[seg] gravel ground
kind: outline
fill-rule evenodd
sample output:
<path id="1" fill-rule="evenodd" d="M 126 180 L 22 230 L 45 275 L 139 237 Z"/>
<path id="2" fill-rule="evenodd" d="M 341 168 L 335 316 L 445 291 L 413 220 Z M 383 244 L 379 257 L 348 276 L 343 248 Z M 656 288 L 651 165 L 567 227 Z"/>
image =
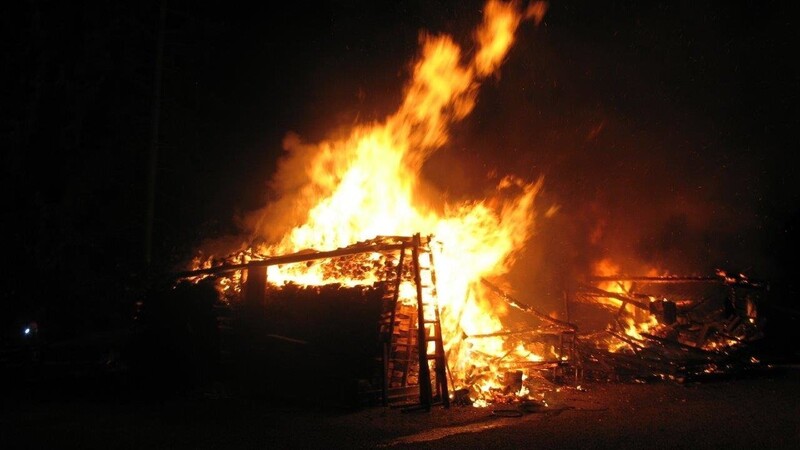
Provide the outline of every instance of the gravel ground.
<path id="1" fill-rule="evenodd" d="M 130 449 L 191 448 L 196 449 L 235 448 L 548 448 L 800 448 L 800 369 L 789 367 L 754 378 L 681 385 L 666 383 L 644 384 L 590 384 L 579 390 L 567 388 L 545 394 L 548 407 L 530 408 L 524 414 L 514 407 L 483 408 L 461 407 L 409 413 L 397 408 L 368 407 L 353 411 L 326 407 L 277 406 L 264 400 L 196 398 L 159 401 L 82 394 L 78 392 L 44 395 L 18 391 L 5 397 L 0 415 L 0 448 L 23 448 Z M 503 413 L 519 412 L 520 417 L 501 417 Z"/>

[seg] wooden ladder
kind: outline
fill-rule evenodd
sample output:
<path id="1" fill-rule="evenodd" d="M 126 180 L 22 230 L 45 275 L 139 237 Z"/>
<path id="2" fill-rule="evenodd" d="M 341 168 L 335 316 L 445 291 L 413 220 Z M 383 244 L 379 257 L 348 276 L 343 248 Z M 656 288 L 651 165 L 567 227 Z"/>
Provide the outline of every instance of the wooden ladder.
<path id="1" fill-rule="evenodd" d="M 382 312 L 379 323 L 382 352 L 382 403 L 387 406 L 391 401 L 409 399 L 418 395 L 419 401 L 418 407 L 428 410 L 434 402 L 441 402 L 445 407 L 449 407 L 446 358 L 443 343 L 436 287 L 436 278 L 429 238 L 417 234 L 402 241 L 397 264 L 389 278 L 382 299 Z M 415 306 L 398 302 L 401 282 L 413 278 L 416 289 Z"/>
<path id="2" fill-rule="evenodd" d="M 409 375 L 416 357 L 415 352 L 416 339 L 414 332 L 416 325 L 416 317 L 411 307 L 398 303 L 400 287 L 407 269 L 407 262 L 410 257 L 411 243 L 403 241 L 401 245 L 396 266 L 388 278 L 382 298 L 382 310 L 379 322 L 379 330 L 382 354 L 380 358 L 382 363 L 381 380 L 381 396 L 384 407 L 392 400 L 408 397 L 409 384 L 416 384 L 414 379 L 410 379 Z"/>
<path id="3" fill-rule="evenodd" d="M 412 261 L 416 288 L 418 321 L 418 348 L 419 366 L 420 406 L 428 411 L 435 400 L 441 402 L 444 407 L 449 407 L 449 395 L 447 381 L 447 371 L 446 358 L 443 344 L 435 274 L 433 256 L 430 246 L 430 237 L 422 238 L 418 233 L 412 237 Z M 433 378 L 431 371 L 431 362 L 433 366 Z"/>

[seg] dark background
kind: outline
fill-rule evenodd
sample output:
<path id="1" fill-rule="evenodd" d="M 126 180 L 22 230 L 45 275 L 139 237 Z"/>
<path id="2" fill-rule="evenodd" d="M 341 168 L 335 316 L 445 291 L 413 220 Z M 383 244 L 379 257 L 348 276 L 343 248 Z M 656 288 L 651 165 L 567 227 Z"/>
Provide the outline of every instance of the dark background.
<path id="1" fill-rule="evenodd" d="M 470 52 L 470 32 L 480 19 L 481 2 L 401 1 L 387 3 L 363 1 L 291 2 L 277 6 L 239 6 L 228 2 L 171 0 L 166 12 L 152 263 L 145 262 L 148 161 L 152 123 L 159 2 L 23 2 L 1 16 L 3 33 L 2 123 L 5 261 L 0 318 L 4 331 L 32 317 L 48 326 L 52 336 L 69 336 L 122 324 L 154 273 L 167 272 L 188 259 L 204 240 L 236 232 L 239 219 L 270 200 L 269 185 L 286 133 L 293 130 L 312 143 L 354 122 L 381 119 L 397 106 L 422 29 L 452 34 Z M 535 236 L 510 279 L 517 289 L 551 295 L 556 278 L 584 273 L 595 259 L 608 255 L 634 272 L 654 265 L 675 273 L 709 274 L 715 267 L 744 272 L 786 286 L 793 280 L 797 264 L 792 243 L 798 227 L 798 185 L 792 164 L 797 138 L 796 7 L 790 2 L 698 2 L 572 1 L 553 1 L 542 25 L 524 24 L 498 77 L 485 81 L 474 113 L 453 129 L 453 140 L 430 160 L 423 173 L 451 199 L 468 198 L 492 187 L 491 173 L 513 173 L 532 180 L 545 176 L 541 210 L 558 203 L 561 211 L 552 219 L 539 219 Z"/>

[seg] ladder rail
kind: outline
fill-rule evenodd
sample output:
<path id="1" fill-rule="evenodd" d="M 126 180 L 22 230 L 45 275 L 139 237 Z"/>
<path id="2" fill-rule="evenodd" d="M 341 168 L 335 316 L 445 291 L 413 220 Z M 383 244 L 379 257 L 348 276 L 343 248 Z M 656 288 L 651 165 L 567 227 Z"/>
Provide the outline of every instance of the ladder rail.
<path id="1" fill-rule="evenodd" d="M 394 352 L 392 347 L 397 307 L 404 266 L 404 258 L 406 245 L 403 241 L 399 250 L 398 260 L 396 268 L 395 279 L 390 285 L 394 288 L 388 306 L 384 304 L 384 309 L 390 309 L 388 323 L 381 324 L 382 352 L 382 402 L 384 406 L 388 406 L 390 382 L 392 377 L 389 372 L 389 362 L 392 358 Z M 394 372 L 394 366 L 391 371 Z"/>
<path id="2" fill-rule="evenodd" d="M 430 368 L 428 364 L 427 339 L 427 330 L 425 324 L 425 313 L 424 308 L 419 257 L 421 242 L 420 234 L 413 235 L 412 252 L 412 261 L 414 273 L 414 279 L 416 290 L 417 302 L 418 324 L 417 328 L 418 334 L 417 338 L 419 362 L 419 373 L 420 405 L 427 410 L 430 409 L 432 401 L 432 389 L 430 375 Z"/>
<path id="3" fill-rule="evenodd" d="M 437 286 L 433 250 L 430 245 L 431 237 L 426 238 L 428 249 L 429 266 L 431 281 L 431 290 L 435 321 L 433 324 L 434 328 L 435 344 L 435 367 L 437 391 L 445 408 L 449 407 L 449 393 L 447 379 L 447 375 L 448 367 L 442 339 L 441 320 L 438 302 L 438 288 Z"/>

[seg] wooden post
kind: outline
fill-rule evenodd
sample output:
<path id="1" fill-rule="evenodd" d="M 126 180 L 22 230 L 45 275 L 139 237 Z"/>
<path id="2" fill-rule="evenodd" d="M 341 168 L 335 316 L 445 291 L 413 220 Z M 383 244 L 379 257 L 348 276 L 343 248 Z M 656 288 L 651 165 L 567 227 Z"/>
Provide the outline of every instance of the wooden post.
<path id="1" fill-rule="evenodd" d="M 246 309 L 258 311 L 263 309 L 266 303 L 267 267 L 252 267 L 247 270 L 247 279 L 244 291 L 244 304 Z"/>
<path id="2" fill-rule="evenodd" d="M 417 297 L 418 319 L 417 329 L 418 329 L 417 339 L 419 362 L 419 373 L 420 403 L 424 409 L 430 410 L 432 399 L 432 389 L 430 375 L 430 368 L 428 362 L 427 346 L 428 342 L 425 324 L 425 320 L 424 305 L 420 272 L 419 253 L 421 242 L 420 234 L 413 235 L 412 252 L 412 260 Z"/>

